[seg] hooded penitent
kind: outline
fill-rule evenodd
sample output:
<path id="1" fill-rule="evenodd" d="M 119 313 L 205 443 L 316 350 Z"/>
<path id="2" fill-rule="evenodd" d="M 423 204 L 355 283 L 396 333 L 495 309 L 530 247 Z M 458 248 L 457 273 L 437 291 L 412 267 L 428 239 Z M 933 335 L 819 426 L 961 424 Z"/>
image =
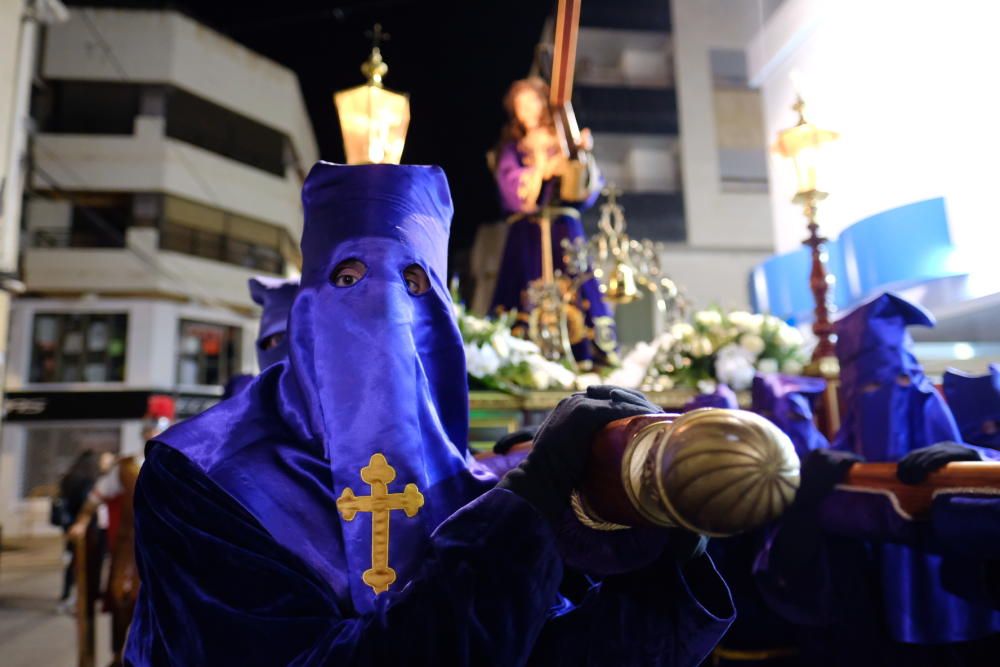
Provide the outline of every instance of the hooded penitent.
<path id="1" fill-rule="evenodd" d="M 911 325 L 933 327 L 933 317 L 922 308 L 887 292 L 858 307 L 837 323 L 837 351 L 841 372 L 842 426 L 833 443 L 836 448 L 854 451 L 870 461 L 895 461 L 914 449 L 945 441 L 959 441 L 960 437 L 953 416 L 912 352 L 912 339 L 906 328 Z"/>
<path id="2" fill-rule="evenodd" d="M 431 532 L 448 516 L 483 491 L 483 481 L 496 482 L 492 476 L 477 477 L 470 469 L 467 453 L 468 399 L 464 352 L 446 284 L 446 253 L 452 206 L 445 174 L 437 167 L 379 165 L 348 167 L 319 162 L 311 171 L 304 186 L 303 273 L 288 316 L 287 359 L 268 367 L 247 389 L 228 403 L 247 403 L 246 411 L 257 416 L 253 425 L 289 433 L 296 447 L 313 451 L 327 461 L 330 497 L 346 500 L 344 491 L 358 499 L 356 513 L 341 514 L 338 530 L 316 549 L 326 552 L 318 567 L 337 568 L 336 577 L 360 614 L 372 610 L 377 589 L 363 578 L 366 571 L 374 568 L 372 516 L 361 497 L 378 493 L 379 488 L 390 494 L 401 493 L 412 484 L 422 499 L 422 506 L 388 512 L 388 567 L 395 575 L 387 590 L 401 590 L 413 575 L 425 553 Z M 198 461 L 196 428 L 218 428 L 217 422 L 232 420 L 210 412 L 163 435 L 160 439 Z M 335 286 L 332 273 L 349 259 L 362 264 L 364 276 L 349 286 Z M 412 294 L 403 272 L 414 265 L 426 273 L 430 287 L 422 294 Z M 233 431 L 224 448 L 236 449 L 255 433 L 245 423 Z M 278 315 L 261 325 L 264 336 L 282 319 Z M 280 521 L 280 531 L 302 529 L 293 521 Z M 391 474 L 372 458 L 381 454 Z M 283 539 L 301 542 L 302 536 L 291 533 Z M 280 456 L 278 448 L 265 456 Z M 418 496 L 408 491 L 409 503 Z"/>
<path id="3" fill-rule="evenodd" d="M 791 438 L 800 459 L 804 459 L 811 450 L 830 446 L 828 441 L 814 424 L 813 401 L 822 394 L 826 386 L 826 382 L 819 378 L 774 374 L 759 374 L 754 377 L 751 392 L 753 411 L 766 417 L 774 423 Z"/>
<path id="4" fill-rule="evenodd" d="M 1000 450 L 1000 365 L 990 363 L 987 374 L 978 376 L 969 375 L 950 369 L 943 374 L 943 388 L 948 404 L 954 415 L 963 439 L 967 443 Z"/>
<path id="5" fill-rule="evenodd" d="M 262 370 L 286 357 L 288 352 L 287 331 L 288 314 L 299 285 L 298 279 L 285 279 L 257 276 L 249 280 L 249 288 L 252 299 L 262 308 L 256 346 L 256 350 L 259 370 Z"/>
<path id="6" fill-rule="evenodd" d="M 910 451 L 945 441 L 961 441 L 954 417 L 912 353 L 912 340 L 906 329 L 909 325 L 933 326 L 932 316 L 921 308 L 893 294 L 883 294 L 852 311 L 837 323 L 837 354 L 840 362 L 842 386 L 842 426 L 833 443 L 834 448 L 851 450 L 871 461 L 896 461 Z M 890 635 L 898 642 L 927 644 L 975 639 L 1000 631 L 1000 614 L 946 592 L 941 585 L 941 557 L 906 546 L 887 543 L 875 546 L 881 572 L 882 592 Z"/>
<path id="7" fill-rule="evenodd" d="M 338 494 L 349 487 L 356 495 L 367 495 L 368 486 L 360 475 L 375 454 L 381 454 L 395 471 L 395 487 L 415 484 L 425 502 L 413 518 L 401 512 L 390 512 L 391 561 L 399 588 L 413 575 L 432 530 L 477 493 L 467 462 L 468 401 L 464 351 L 447 286 L 447 250 L 452 204 L 445 174 L 437 167 L 372 166 L 360 169 L 318 163 L 304 185 L 303 275 L 289 318 L 289 353 L 291 372 L 282 377 L 282 413 L 304 439 L 323 444 Z M 350 578 L 352 597 L 358 610 L 365 611 L 372 606 L 373 590 L 359 575 L 372 567 L 372 515 L 362 514 L 342 526 L 348 569 L 359 574 Z M 336 287 L 331 280 L 335 267 L 352 259 L 364 264 L 365 274 L 350 287 Z M 403 272 L 414 264 L 427 274 L 430 289 L 418 296 L 410 292 Z"/>

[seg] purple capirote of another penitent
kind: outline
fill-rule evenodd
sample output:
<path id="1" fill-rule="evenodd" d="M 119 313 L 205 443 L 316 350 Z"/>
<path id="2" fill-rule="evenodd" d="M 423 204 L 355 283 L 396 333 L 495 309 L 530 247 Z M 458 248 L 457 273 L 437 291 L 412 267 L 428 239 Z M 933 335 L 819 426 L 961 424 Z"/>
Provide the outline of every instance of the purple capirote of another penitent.
<path id="1" fill-rule="evenodd" d="M 262 370 L 286 357 L 288 352 L 287 332 L 288 322 L 288 315 L 299 286 L 299 280 L 295 278 L 278 278 L 263 276 L 256 276 L 248 280 L 249 290 L 253 301 L 261 307 L 261 313 L 256 344 L 256 351 L 259 369 Z"/>
<path id="2" fill-rule="evenodd" d="M 944 373 L 942 381 L 943 390 L 949 406 L 953 413 L 964 441 L 971 444 L 1000 450 L 1000 364 L 990 364 L 985 375 L 970 375 L 950 368 Z"/>

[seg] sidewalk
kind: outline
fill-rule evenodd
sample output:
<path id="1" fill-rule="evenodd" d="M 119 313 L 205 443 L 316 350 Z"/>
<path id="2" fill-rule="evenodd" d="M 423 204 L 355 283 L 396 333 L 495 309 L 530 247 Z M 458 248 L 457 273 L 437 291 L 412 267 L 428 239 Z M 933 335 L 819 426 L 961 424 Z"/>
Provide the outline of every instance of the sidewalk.
<path id="1" fill-rule="evenodd" d="M 61 539 L 36 538 L 28 540 L 5 539 L 4 548 L 0 555 L 0 643 L 3 667 L 76 667 L 76 631 L 74 617 L 59 613 L 57 608 L 63 573 L 62 554 L 63 545 Z M 104 667 L 110 662 L 109 639 L 110 626 L 108 616 L 100 613 L 97 620 L 97 654 L 96 667 Z"/>

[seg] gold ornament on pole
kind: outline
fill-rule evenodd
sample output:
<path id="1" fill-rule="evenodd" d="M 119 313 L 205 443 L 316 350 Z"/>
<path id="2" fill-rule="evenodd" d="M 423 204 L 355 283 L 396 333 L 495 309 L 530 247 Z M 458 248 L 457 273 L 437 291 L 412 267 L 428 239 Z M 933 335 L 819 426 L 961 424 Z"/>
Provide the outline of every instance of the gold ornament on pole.
<path id="1" fill-rule="evenodd" d="M 371 32 L 373 43 L 370 56 L 360 67 L 367 80 L 365 84 L 334 93 L 334 102 L 340 120 L 347 164 L 400 163 L 410 116 L 408 95 L 388 90 L 383 85 L 383 79 L 389 70 L 381 55 L 379 44 L 390 36 L 382 31 L 381 25 L 376 24 Z"/>
<path id="2" fill-rule="evenodd" d="M 818 341 L 812 357 L 812 366 L 816 374 L 835 377 L 839 374 L 835 354 L 835 336 L 830 317 L 833 307 L 830 298 L 830 290 L 834 282 L 833 276 L 829 275 L 826 268 L 827 256 L 826 245 L 827 239 L 820 235 L 817 219 L 817 205 L 829 195 L 820 188 L 820 158 L 823 147 L 839 138 L 838 133 L 817 126 L 805 118 L 805 102 L 798 96 L 792 108 L 799 115 L 796 125 L 780 132 L 773 150 L 793 161 L 798 181 L 798 190 L 792 201 L 802 206 L 810 236 L 802 243 L 810 248 L 812 261 L 810 279 L 810 285 L 815 301 L 813 331 Z"/>

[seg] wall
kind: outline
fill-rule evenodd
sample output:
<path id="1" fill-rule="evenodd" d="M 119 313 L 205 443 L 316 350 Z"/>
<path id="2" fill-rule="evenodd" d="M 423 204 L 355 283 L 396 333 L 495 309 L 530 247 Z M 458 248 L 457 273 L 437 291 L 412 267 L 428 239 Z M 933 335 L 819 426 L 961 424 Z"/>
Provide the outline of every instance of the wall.
<path id="1" fill-rule="evenodd" d="M 911 202 L 944 195 L 952 234 L 970 269 L 993 254 L 1000 238 L 1000 226 L 991 194 L 995 187 L 995 163 L 1000 152 L 1000 135 L 992 125 L 1000 113 L 1000 93 L 993 82 L 1000 54 L 995 28 L 1000 22 L 1000 4 L 975 0 L 932 1 L 883 0 L 874 3 L 861 0 L 786 0 L 754 37 L 749 50 L 750 77 L 763 93 L 765 121 L 769 138 L 794 122 L 792 72 L 796 75 L 814 121 L 842 134 L 826 158 L 826 188 L 833 194 L 820 208 L 823 231 L 830 235 L 867 216 Z M 803 235 L 804 227 L 800 211 L 789 202 L 796 182 L 790 164 L 773 154 L 770 159 L 774 232 L 779 252 L 795 248 Z"/>
<path id="2" fill-rule="evenodd" d="M 768 252 L 774 245 L 767 193 L 723 192 L 720 184 L 720 173 L 713 96 L 714 91 L 709 52 L 713 49 L 744 49 L 759 23 L 757 3 L 720 0 L 674 0 L 672 4 L 674 35 L 674 56 L 681 140 L 681 166 L 689 245 L 701 248 L 742 248 Z"/>
<path id="3" fill-rule="evenodd" d="M 307 171 L 318 158 L 317 146 L 295 73 L 175 12 L 73 8 L 70 22 L 52 28 L 45 45 L 43 77 L 57 79 L 104 80 L 152 83 L 174 83 L 194 94 L 280 130 L 291 138 L 301 166 Z M 95 30 L 110 48 L 113 58 L 99 46 Z"/>

